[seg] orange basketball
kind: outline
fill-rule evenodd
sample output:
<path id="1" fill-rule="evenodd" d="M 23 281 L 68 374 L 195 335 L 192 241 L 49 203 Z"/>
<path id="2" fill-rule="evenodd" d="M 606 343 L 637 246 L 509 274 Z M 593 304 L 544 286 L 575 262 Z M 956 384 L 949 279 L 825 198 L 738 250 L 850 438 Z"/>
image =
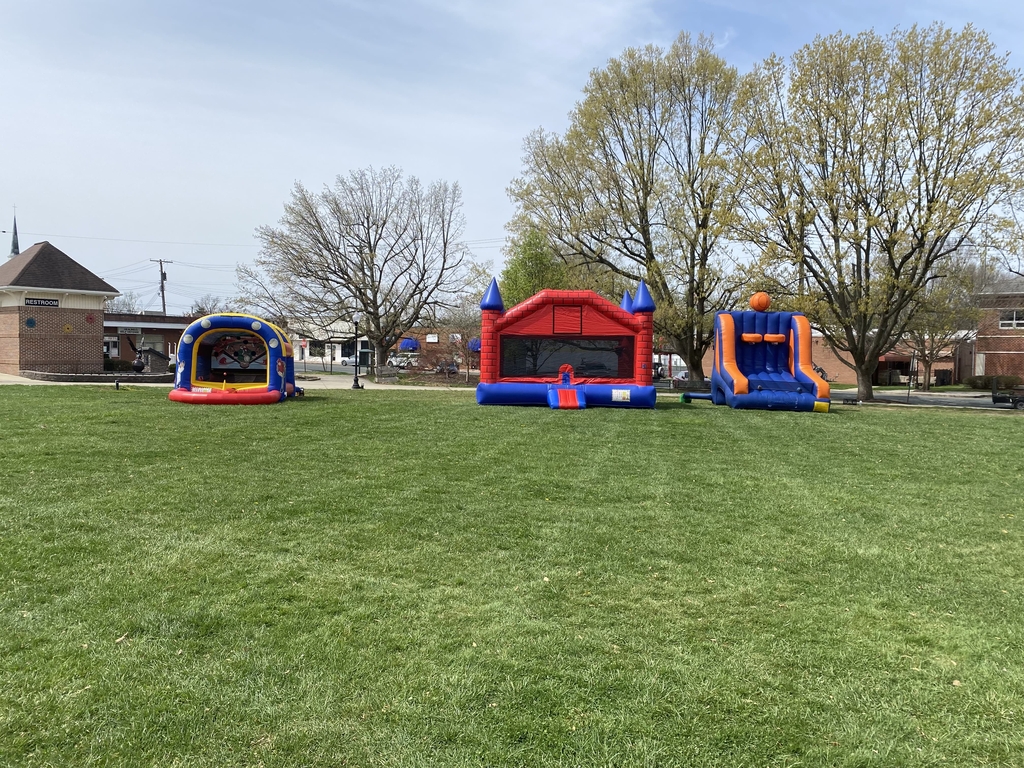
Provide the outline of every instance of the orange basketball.
<path id="1" fill-rule="evenodd" d="M 750 300 L 750 306 L 756 311 L 762 312 L 767 311 L 770 305 L 770 297 L 766 292 L 760 291 L 753 294 Z"/>

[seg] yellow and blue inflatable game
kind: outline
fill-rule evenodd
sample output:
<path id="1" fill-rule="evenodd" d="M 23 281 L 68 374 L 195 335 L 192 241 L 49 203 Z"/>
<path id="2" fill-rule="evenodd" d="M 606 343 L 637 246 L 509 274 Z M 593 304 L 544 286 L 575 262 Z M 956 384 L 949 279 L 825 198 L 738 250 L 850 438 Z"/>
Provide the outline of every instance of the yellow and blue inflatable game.
<path id="1" fill-rule="evenodd" d="M 766 293 L 758 292 L 751 299 L 752 311 L 717 312 L 714 323 L 715 345 L 710 394 L 690 393 L 685 399 L 710 399 L 717 405 L 727 405 L 736 409 L 753 409 L 828 412 L 830 404 L 830 388 L 828 383 L 814 371 L 811 354 L 812 345 L 810 323 L 801 312 L 767 312 L 770 300 Z"/>
<path id="2" fill-rule="evenodd" d="M 169 394 L 170 399 L 177 402 L 215 404 L 271 404 L 302 394 L 302 389 L 295 386 L 293 347 L 286 334 L 275 325 L 252 315 L 233 313 L 219 313 L 199 318 L 186 328 L 178 345 L 174 388 Z"/>

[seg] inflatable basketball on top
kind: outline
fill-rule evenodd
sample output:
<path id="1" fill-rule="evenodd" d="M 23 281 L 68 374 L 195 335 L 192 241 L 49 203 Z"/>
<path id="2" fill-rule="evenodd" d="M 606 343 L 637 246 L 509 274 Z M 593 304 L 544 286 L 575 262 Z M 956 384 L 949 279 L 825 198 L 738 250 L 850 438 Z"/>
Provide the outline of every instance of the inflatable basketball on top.
<path id="1" fill-rule="evenodd" d="M 750 300 L 750 305 L 752 309 L 758 312 L 763 312 L 767 311 L 770 305 L 770 296 L 765 292 L 761 291 L 753 294 Z"/>

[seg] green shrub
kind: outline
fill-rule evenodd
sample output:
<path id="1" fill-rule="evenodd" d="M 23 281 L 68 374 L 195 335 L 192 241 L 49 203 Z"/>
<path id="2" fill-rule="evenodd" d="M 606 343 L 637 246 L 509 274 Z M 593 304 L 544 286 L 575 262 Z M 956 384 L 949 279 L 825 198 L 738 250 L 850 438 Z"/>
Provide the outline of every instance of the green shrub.
<path id="1" fill-rule="evenodd" d="M 972 376 L 964 378 L 964 383 L 970 388 L 975 389 L 988 390 L 992 388 L 992 376 Z M 1019 386 L 1022 382 L 1022 377 L 1013 375 L 1001 375 L 997 377 L 996 389 L 1005 389 Z"/>

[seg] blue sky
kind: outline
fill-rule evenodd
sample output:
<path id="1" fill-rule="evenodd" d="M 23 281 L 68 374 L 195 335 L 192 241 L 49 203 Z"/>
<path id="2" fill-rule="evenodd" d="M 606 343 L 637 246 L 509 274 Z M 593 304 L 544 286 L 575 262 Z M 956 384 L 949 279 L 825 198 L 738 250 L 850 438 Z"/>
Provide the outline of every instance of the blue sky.
<path id="1" fill-rule="evenodd" d="M 969 22 L 985 30 L 1016 67 L 1024 67 L 1024 8 L 1017 2 L 876 2 L 624 0 L 360 0 L 269 2 L 262 0 L 179 0 L 159 3 L 140 0 L 7 0 L 0 11 L 0 229 L 8 230 L 16 203 L 22 249 L 45 238 L 120 289 L 135 291 L 149 309 L 159 309 L 157 258 L 169 260 L 168 310 L 183 311 L 201 294 L 234 295 L 234 265 L 256 257 L 255 227 L 276 222 L 295 180 L 315 189 L 353 168 L 394 165 L 421 179 L 458 181 L 463 188 L 467 238 L 477 257 L 500 269 L 504 225 L 514 212 L 504 190 L 520 168 L 522 139 L 535 127 L 561 131 L 590 71 L 631 45 L 669 44 L 681 30 L 714 34 L 723 56 L 743 72 L 772 52 L 787 56 L 818 35 L 942 22 L 956 29 Z M 0 246 L 6 255 L 11 237 L 5 233 Z"/>

